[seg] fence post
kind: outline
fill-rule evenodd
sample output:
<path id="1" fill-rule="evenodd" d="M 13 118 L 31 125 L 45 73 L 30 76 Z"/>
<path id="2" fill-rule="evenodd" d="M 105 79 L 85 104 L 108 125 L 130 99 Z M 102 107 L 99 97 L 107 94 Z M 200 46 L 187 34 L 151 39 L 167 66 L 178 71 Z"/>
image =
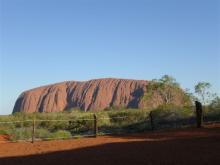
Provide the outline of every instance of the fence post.
<path id="1" fill-rule="evenodd" d="M 93 115 L 94 119 L 94 137 L 97 137 L 98 130 L 97 123 L 97 118 L 96 114 Z"/>
<path id="2" fill-rule="evenodd" d="M 34 143 L 35 139 L 35 118 L 33 119 L 32 130 L 32 143 Z"/>
<path id="3" fill-rule="evenodd" d="M 203 115 L 202 104 L 200 102 L 196 101 L 195 100 L 196 110 L 196 114 L 197 128 L 201 128 L 202 127 L 203 119 Z"/>
<path id="4" fill-rule="evenodd" d="M 151 126 L 151 130 L 154 131 L 155 128 L 154 125 L 153 112 L 151 111 L 149 115 L 150 119 Z"/>

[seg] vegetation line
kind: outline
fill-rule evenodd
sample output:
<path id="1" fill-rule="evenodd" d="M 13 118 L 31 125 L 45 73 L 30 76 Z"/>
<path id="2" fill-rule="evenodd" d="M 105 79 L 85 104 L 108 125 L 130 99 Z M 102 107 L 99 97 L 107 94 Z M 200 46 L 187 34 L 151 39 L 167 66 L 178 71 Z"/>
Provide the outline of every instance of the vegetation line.
<path id="1" fill-rule="evenodd" d="M 32 122 L 34 120 L 22 120 L 20 121 L 0 121 L 0 123 L 21 123 L 28 122 Z"/>
<path id="2" fill-rule="evenodd" d="M 31 122 L 34 120 L 22 120 L 20 121 L 1 121 L 0 123 L 18 123 L 21 122 L 19 123 L 26 122 Z M 129 117 L 127 116 L 123 116 L 119 117 L 107 117 L 99 118 L 97 119 L 101 119 L 105 120 L 106 118 L 106 120 L 111 119 L 123 119 Z M 73 120 L 69 119 L 70 120 L 65 119 L 67 120 L 35 120 L 35 122 L 39 122 L 37 121 L 41 122 L 46 121 L 52 122 L 61 121 L 75 121 L 72 119 Z M 88 118 L 86 119 L 76 119 L 74 120 L 81 121 L 90 121 L 88 120 L 94 121 L 94 119 Z"/>

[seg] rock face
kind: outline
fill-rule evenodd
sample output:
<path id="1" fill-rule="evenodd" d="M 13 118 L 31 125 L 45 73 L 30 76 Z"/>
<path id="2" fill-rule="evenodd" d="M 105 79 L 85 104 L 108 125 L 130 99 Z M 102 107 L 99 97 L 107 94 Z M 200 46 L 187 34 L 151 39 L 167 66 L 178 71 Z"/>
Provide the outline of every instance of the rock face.
<path id="1" fill-rule="evenodd" d="M 80 108 L 81 110 L 88 111 L 88 110 L 99 111 L 109 107 L 115 107 L 138 108 L 142 108 L 144 104 L 141 99 L 146 91 L 147 81 L 139 80 L 135 80 L 115 79 L 110 78 L 106 79 L 100 79 L 82 82 L 71 81 L 54 84 L 33 89 L 22 93 L 17 100 L 13 109 L 13 113 L 18 112 L 25 112 L 29 113 L 36 112 L 60 112 L 72 108 Z M 178 105 L 182 105 L 181 99 L 178 98 L 182 96 L 178 96 L 174 103 Z M 152 103 L 155 104 L 150 106 L 160 105 L 161 101 L 162 100 L 158 99 Z"/>
<path id="2" fill-rule="evenodd" d="M 137 108 L 140 106 L 140 99 L 143 94 L 146 87 L 147 81 L 137 80 L 113 79 L 110 78 L 106 79 L 100 79 L 83 82 L 79 82 L 71 81 L 45 86 L 33 89 L 22 93 L 17 100 L 14 107 L 13 112 L 59 112 L 72 108 L 77 107 L 85 111 L 92 110 L 97 111 L 102 110 L 108 107 L 115 106 Z"/>

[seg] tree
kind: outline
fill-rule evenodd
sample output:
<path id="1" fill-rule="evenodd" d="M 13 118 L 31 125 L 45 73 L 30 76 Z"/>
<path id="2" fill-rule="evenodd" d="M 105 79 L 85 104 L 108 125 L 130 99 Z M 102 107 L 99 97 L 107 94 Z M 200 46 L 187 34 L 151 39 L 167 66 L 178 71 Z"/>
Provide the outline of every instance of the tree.
<path id="1" fill-rule="evenodd" d="M 212 109 L 220 109 L 220 97 L 219 96 L 215 97 L 211 102 L 210 107 Z"/>
<path id="2" fill-rule="evenodd" d="M 174 90 L 175 88 L 179 88 L 179 85 L 173 77 L 168 75 L 164 75 L 161 79 L 157 80 L 157 79 L 152 80 L 148 85 L 147 87 L 148 93 L 148 98 L 149 96 L 151 97 L 156 92 L 162 99 L 165 105 L 166 104 L 171 104 L 173 100 L 174 96 Z"/>
<path id="3" fill-rule="evenodd" d="M 211 84 L 207 82 L 200 82 L 196 84 L 195 87 L 195 93 L 197 96 L 197 100 L 203 103 L 204 105 L 209 104 L 213 97 L 217 95 L 212 93 L 211 94 L 210 87 L 211 89 Z"/>
<path id="4" fill-rule="evenodd" d="M 186 88 L 184 91 L 186 95 L 186 101 L 190 100 L 191 102 L 192 103 L 193 103 L 198 100 L 194 94 L 194 93 L 191 92 L 190 89 Z"/>

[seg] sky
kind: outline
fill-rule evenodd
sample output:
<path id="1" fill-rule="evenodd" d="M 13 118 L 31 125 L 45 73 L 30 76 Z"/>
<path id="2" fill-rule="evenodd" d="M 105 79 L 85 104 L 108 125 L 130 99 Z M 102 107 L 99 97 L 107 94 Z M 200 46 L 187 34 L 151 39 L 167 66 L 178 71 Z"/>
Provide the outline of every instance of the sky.
<path id="1" fill-rule="evenodd" d="M 26 90 L 43 85 L 70 80 L 86 80 L 110 77 L 119 78 L 148 80 L 161 78 L 165 74 L 175 77 L 184 89 L 188 87 L 192 91 L 195 84 L 200 81 L 206 81 L 212 83 L 212 91 L 220 93 L 220 3 L 216 0 L 0 0 L 0 115 L 11 114 L 15 102 L 20 93 Z"/>

